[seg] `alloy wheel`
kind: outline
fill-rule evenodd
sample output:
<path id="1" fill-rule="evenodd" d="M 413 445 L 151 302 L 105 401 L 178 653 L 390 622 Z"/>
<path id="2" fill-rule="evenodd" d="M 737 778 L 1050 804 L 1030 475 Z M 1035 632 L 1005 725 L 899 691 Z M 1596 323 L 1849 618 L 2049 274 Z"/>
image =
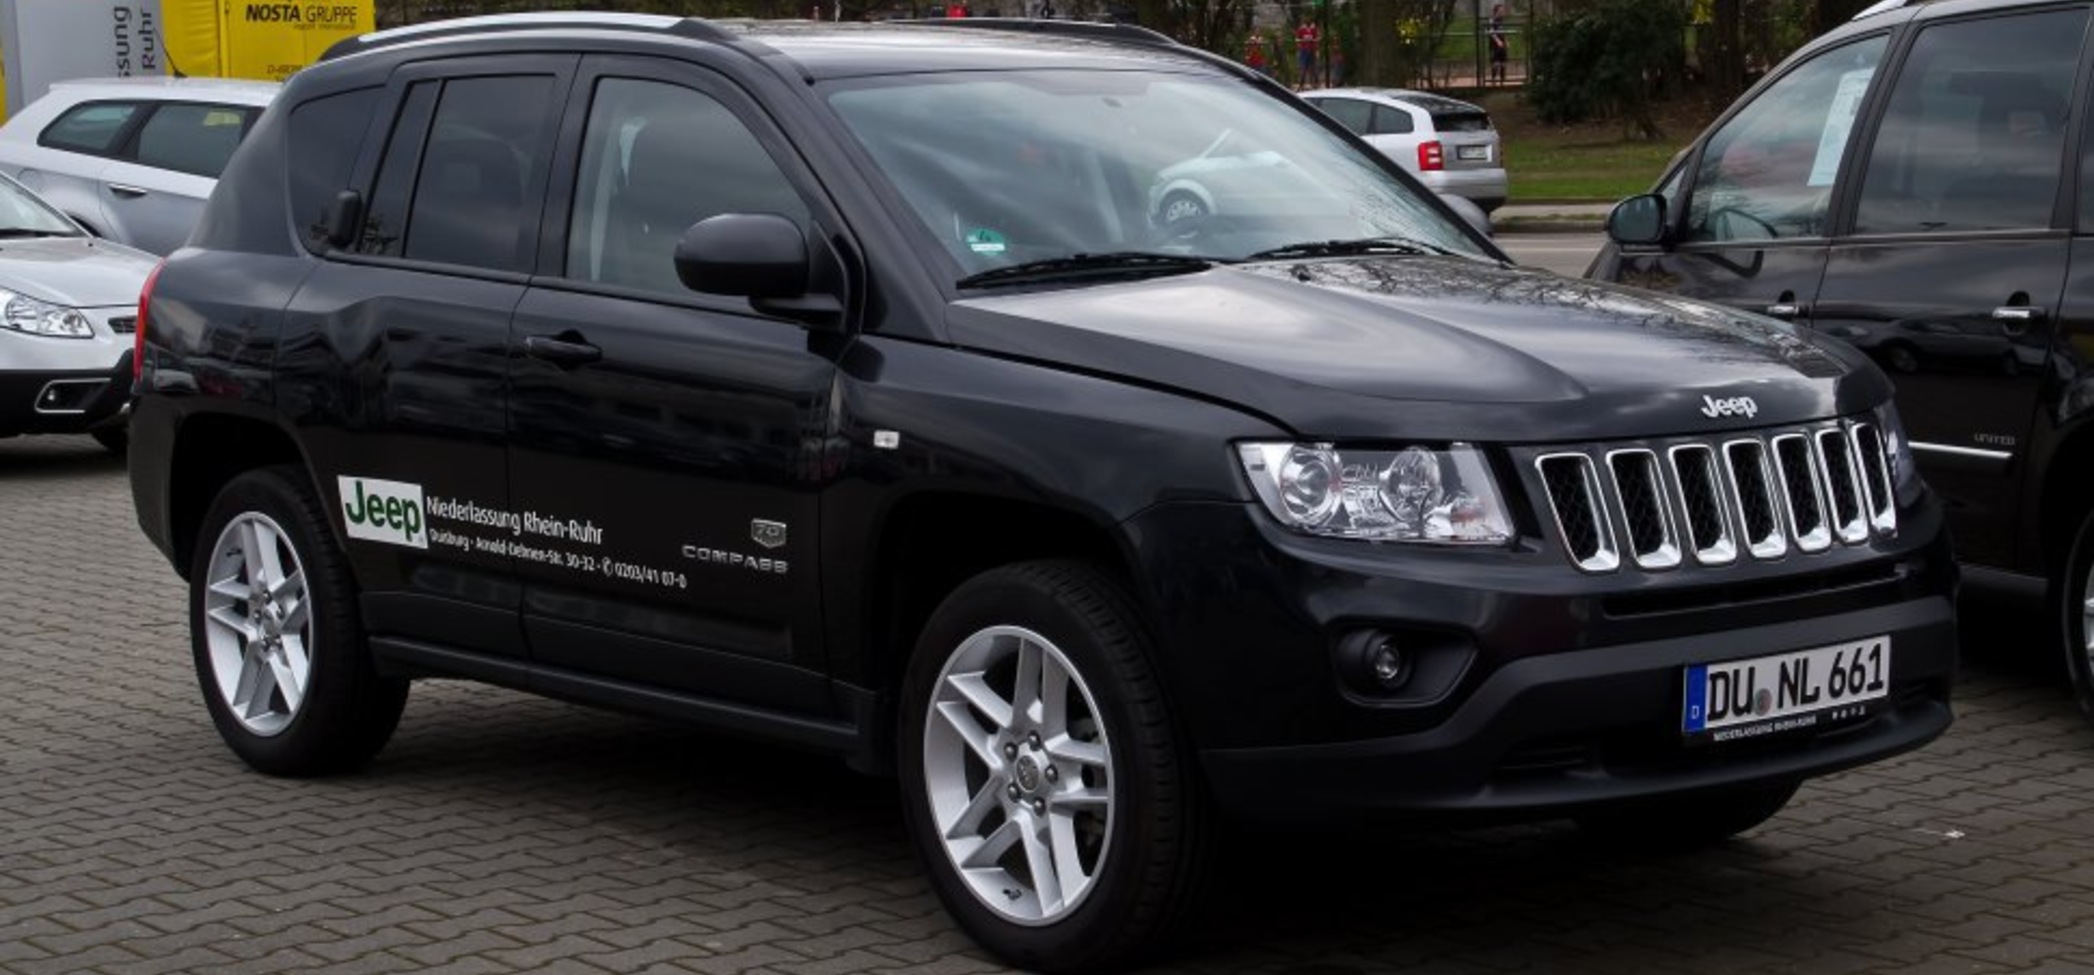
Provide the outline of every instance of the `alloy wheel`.
<path id="1" fill-rule="evenodd" d="M 298 553 L 281 526 L 263 514 L 249 511 L 231 520 L 219 535 L 208 570 L 204 610 L 208 657 L 213 682 L 231 713 L 248 732 L 264 737 L 278 735 L 297 717 L 305 701 L 312 675 L 312 619 L 304 569 Z"/>

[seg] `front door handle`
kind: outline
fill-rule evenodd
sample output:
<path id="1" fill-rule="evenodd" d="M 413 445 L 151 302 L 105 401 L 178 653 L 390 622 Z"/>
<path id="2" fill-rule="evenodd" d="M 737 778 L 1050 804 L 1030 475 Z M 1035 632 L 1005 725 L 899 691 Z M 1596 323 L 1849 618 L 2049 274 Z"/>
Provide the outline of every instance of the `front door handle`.
<path id="1" fill-rule="evenodd" d="M 578 334 L 570 332 L 557 336 L 530 336 L 525 339 L 524 346 L 527 355 L 566 368 L 595 363 L 602 359 L 602 350 L 598 347 L 583 341 Z"/>
<path id="2" fill-rule="evenodd" d="M 1773 317 L 1785 319 L 1792 319 L 1803 316 L 1807 310 L 1807 305 L 1792 301 L 1780 301 L 1766 306 L 1764 313 Z"/>
<path id="3" fill-rule="evenodd" d="M 108 187 L 112 194 L 117 196 L 131 199 L 142 198 L 149 195 L 149 191 L 143 188 L 122 184 L 110 183 Z"/>
<path id="4" fill-rule="evenodd" d="M 2011 338 L 2018 338 L 2024 335 L 2031 325 L 2041 322 L 2046 316 L 2042 308 L 2024 304 L 2011 304 L 1994 308 L 1991 313 L 1992 319 L 1999 323 L 2002 333 Z"/>

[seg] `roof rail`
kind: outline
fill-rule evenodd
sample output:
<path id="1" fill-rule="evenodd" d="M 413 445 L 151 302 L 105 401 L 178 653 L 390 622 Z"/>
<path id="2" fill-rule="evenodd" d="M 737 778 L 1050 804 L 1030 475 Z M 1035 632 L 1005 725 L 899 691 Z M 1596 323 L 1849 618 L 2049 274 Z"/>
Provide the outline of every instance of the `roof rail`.
<path id="1" fill-rule="evenodd" d="M 611 29 L 660 32 L 701 40 L 724 42 L 736 40 L 735 36 L 706 20 L 660 15 L 599 12 L 527 12 L 454 18 L 372 32 L 340 41 L 330 47 L 318 60 L 324 61 L 403 43 L 494 30 Z"/>
<path id="2" fill-rule="evenodd" d="M 1928 0 L 1880 0 L 1859 11 L 1849 21 L 1857 21 L 1891 11 L 1926 2 Z"/>
<path id="3" fill-rule="evenodd" d="M 986 17 L 963 17 L 959 18 L 929 18 L 898 21 L 907 24 L 999 30 L 1112 40 L 1155 46 L 1181 47 L 1180 43 L 1167 35 L 1151 29 L 1130 24 L 1102 22 L 1047 19 Z"/>

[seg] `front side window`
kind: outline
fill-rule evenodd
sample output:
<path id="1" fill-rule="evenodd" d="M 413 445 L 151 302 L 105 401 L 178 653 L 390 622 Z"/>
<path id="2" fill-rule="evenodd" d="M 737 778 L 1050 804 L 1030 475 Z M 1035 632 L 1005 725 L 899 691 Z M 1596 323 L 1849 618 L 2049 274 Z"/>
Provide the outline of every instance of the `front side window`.
<path id="1" fill-rule="evenodd" d="M 144 122 L 137 137 L 135 161 L 143 165 L 211 178 L 219 175 L 244 135 L 252 111 L 239 106 L 195 104 L 167 104 L 158 107 Z"/>
<path id="2" fill-rule="evenodd" d="M 1777 80 L 1709 137 L 1692 191 L 1683 238 L 1688 241 L 1764 240 L 1821 236 L 1825 233 L 1829 201 L 1860 107 L 1886 47 L 1886 38 L 1879 35 L 1823 52 Z"/>
<path id="3" fill-rule="evenodd" d="M 1870 154 L 1856 217 L 1856 233 L 1918 233 L 2049 227 L 2062 165 L 2066 112 L 2088 14 L 2083 8 L 1933 25 L 1919 35 L 1898 77 Z"/>
<path id="4" fill-rule="evenodd" d="M 39 143 L 45 147 L 98 154 L 107 154 L 115 151 L 119 137 L 132 117 L 142 107 L 136 103 L 99 102 L 80 105 L 66 111 L 40 134 Z"/>
<path id="5" fill-rule="evenodd" d="M 1379 241 L 1423 251 L 1483 256 L 1486 252 L 1368 153 L 1326 129 L 1291 103 L 1235 80 L 1157 71 L 1016 70 L 859 80 L 830 90 L 828 102 L 928 232 L 967 276 L 1042 260 L 1135 253 L 1231 262 L 1309 243 Z"/>
<path id="6" fill-rule="evenodd" d="M 568 241 L 567 277 L 675 294 L 688 292 L 678 278 L 673 255 L 678 241 L 691 224 L 725 212 L 778 214 L 806 226 L 808 209 L 783 172 L 747 126 L 719 101 L 694 89 L 651 81 L 606 77 L 595 88 L 584 144 Z"/>

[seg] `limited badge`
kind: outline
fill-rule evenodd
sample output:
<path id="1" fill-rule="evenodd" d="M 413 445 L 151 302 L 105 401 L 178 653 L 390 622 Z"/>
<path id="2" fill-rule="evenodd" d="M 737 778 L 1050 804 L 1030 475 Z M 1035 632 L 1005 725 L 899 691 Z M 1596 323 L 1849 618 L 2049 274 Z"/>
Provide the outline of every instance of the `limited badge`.
<path id="1" fill-rule="evenodd" d="M 784 523 L 759 519 L 751 522 L 751 537 L 754 542 L 767 549 L 775 549 L 784 546 L 787 541 L 788 529 Z"/>
<path id="2" fill-rule="evenodd" d="M 1007 239 L 997 231 L 984 228 L 968 231 L 963 240 L 971 251 L 978 254 L 992 255 L 1003 254 L 1007 249 Z"/>

